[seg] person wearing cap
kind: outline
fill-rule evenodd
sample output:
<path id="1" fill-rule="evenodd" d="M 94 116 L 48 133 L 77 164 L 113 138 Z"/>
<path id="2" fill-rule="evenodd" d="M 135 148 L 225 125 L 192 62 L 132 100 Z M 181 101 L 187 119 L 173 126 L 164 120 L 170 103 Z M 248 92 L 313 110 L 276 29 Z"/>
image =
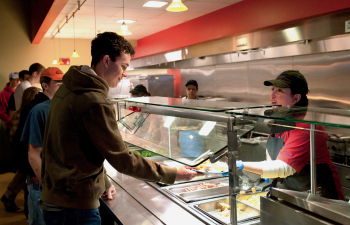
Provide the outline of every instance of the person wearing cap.
<path id="1" fill-rule="evenodd" d="M 185 99 L 198 99 L 196 100 L 200 99 L 197 97 L 198 88 L 198 84 L 196 80 L 190 80 L 186 83 L 185 88 L 186 86 L 186 96 L 182 98 Z"/>
<path id="2" fill-rule="evenodd" d="M 30 74 L 27 80 L 25 80 L 19 84 L 14 93 L 15 106 L 15 110 L 18 110 L 20 107 L 23 93 L 25 89 L 34 85 L 35 84 L 39 83 L 41 73 L 45 68 L 44 66 L 38 63 L 35 63 L 30 66 L 29 71 Z"/>
<path id="3" fill-rule="evenodd" d="M 101 224 L 101 219 L 98 212 L 100 195 L 105 191 L 109 192 L 112 186 L 107 184 L 108 178 L 105 174 L 105 169 L 103 165 L 105 160 L 119 172 L 141 179 L 171 184 L 178 180 L 189 180 L 199 174 L 184 167 L 172 168 L 147 159 L 129 150 L 124 142 L 118 129 L 115 110 L 108 100 L 108 90 L 117 86 L 122 79 L 127 76 L 126 70 L 135 51 L 127 40 L 113 32 L 105 32 L 98 34 L 91 44 L 91 67 L 86 65 L 80 66 L 71 66 L 63 78 L 63 83 L 54 96 L 50 106 L 50 111 L 46 123 L 42 154 L 41 178 L 43 187 L 41 196 L 44 218 L 46 224 Z"/>
<path id="4" fill-rule="evenodd" d="M 236 166 L 248 171 L 262 175 L 263 178 L 280 178 L 272 181 L 272 186 L 299 191 L 306 191 L 310 189 L 310 167 L 309 163 L 310 159 L 310 124 L 294 122 L 289 126 L 303 128 L 299 129 L 277 126 L 272 126 L 271 133 L 268 139 L 266 147 L 267 161 L 259 162 L 243 162 L 239 160 L 236 161 Z M 270 97 L 272 105 L 308 107 L 308 102 L 307 95 L 309 91 L 307 82 L 305 78 L 299 71 L 293 70 L 288 70 L 283 72 L 274 80 L 265 81 L 263 85 L 272 87 Z M 318 187 L 321 187 L 320 194 L 324 197 L 334 199 L 345 200 L 342 190 L 339 174 L 332 161 L 328 150 L 326 141 L 328 137 L 327 133 L 323 132 L 317 132 L 316 137 L 316 169 L 317 173 L 316 178 Z M 323 127 L 318 125 L 315 129 L 324 131 Z M 304 113 L 297 113 L 297 117 L 303 117 Z M 275 123 L 281 123 L 276 120 Z"/>
<path id="5" fill-rule="evenodd" d="M 11 129 L 10 128 L 11 121 L 11 117 L 9 116 L 8 111 L 9 99 L 16 89 L 20 81 L 19 80 L 19 76 L 18 72 L 11 72 L 9 75 L 9 81 L 5 86 L 3 90 L 3 91 L 0 92 L 0 118 L 3 122 L 7 130 Z"/>
<path id="6" fill-rule="evenodd" d="M 149 92 L 148 92 L 146 87 L 142 84 L 138 85 L 128 93 L 132 94 L 131 95 L 131 97 L 136 97 L 151 96 Z M 130 110 L 136 112 L 141 112 L 141 108 L 139 107 L 134 106 L 130 106 L 129 109 Z"/>
<path id="7" fill-rule="evenodd" d="M 148 92 L 146 87 L 142 84 L 138 85 L 128 93 L 131 93 L 132 97 L 139 97 L 146 96 L 150 96 L 150 93 Z"/>
<path id="8" fill-rule="evenodd" d="M 8 114 L 11 119 L 16 111 L 15 101 L 14 98 L 14 92 L 13 92 L 10 97 L 8 103 L 8 107 L 7 114 Z M 21 83 L 26 80 L 28 79 L 29 75 L 29 71 L 27 70 L 23 70 L 19 72 L 19 82 Z"/>
<path id="9" fill-rule="evenodd" d="M 20 115 L 20 119 L 18 127 L 13 138 L 13 142 L 15 143 L 15 150 L 18 156 L 19 164 L 19 168 L 18 172 L 25 174 L 27 174 L 27 186 L 29 194 L 27 202 L 28 206 L 28 220 L 29 224 L 44 224 L 42 218 L 38 217 L 40 215 L 40 211 L 35 201 L 38 197 L 36 196 L 38 195 L 37 190 L 40 190 L 40 186 L 38 180 L 35 175 L 29 163 L 28 158 L 28 141 L 26 138 L 33 129 L 30 129 L 34 126 L 32 122 L 29 118 L 30 113 L 34 106 L 35 106 L 52 98 L 54 94 L 62 83 L 63 72 L 59 68 L 55 67 L 51 67 L 46 69 L 41 72 L 40 82 L 43 92 L 39 92 L 30 103 L 29 105 L 23 108 Z M 37 139 L 39 137 L 36 135 Z"/>

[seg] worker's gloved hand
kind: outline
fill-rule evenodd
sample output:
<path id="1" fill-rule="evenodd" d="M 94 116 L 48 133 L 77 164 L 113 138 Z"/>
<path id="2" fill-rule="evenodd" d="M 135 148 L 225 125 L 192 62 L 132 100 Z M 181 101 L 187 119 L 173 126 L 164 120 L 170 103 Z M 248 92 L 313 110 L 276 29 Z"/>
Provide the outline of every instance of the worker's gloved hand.
<path id="1" fill-rule="evenodd" d="M 242 161 L 240 160 L 236 160 L 236 167 L 238 167 L 243 170 L 244 166 Z"/>
<path id="2" fill-rule="evenodd" d="M 267 184 L 268 182 L 269 184 L 269 178 L 263 178 Z"/>

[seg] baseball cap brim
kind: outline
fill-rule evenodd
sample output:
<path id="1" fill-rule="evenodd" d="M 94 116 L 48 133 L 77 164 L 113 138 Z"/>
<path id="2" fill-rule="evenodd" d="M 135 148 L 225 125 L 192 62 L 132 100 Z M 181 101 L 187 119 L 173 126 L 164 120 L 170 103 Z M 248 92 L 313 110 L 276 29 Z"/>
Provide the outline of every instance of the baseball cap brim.
<path id="1" fill-rule="evenodd" d="M 130 93 L 135 94 L 136 95 L 140 93 L 140 91 L 134 89 L 129 92 Z"/>
<path id="2" fill-rule="evenodd" d="M 290 85 L 281 80 L 267 80 L 269 81 L 265 81 L 264 84 L 266 86 L 270 86 L 274 85 L 281 88 L 290 88 Z"/>

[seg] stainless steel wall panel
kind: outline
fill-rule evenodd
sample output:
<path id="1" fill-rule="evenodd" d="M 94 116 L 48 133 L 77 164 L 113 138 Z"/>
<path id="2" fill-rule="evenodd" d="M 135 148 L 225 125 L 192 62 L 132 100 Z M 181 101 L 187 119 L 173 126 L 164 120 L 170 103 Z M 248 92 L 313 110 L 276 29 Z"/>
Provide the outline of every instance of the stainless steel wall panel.
<path id="1" fill-rule="evenodd" d="M 249 95 L 248 88 L 248 77 L 247 62 L 243 62 L 241 63 L 230 64 L 220 65 L 216 66 L 215 73 L 212 77 L 215 77 L 215 85 L 216 93 L 216 97 L 228 99 L 229 101 L 242 102 L 248 102 L 248 93 Z"/>
<path id="2" fill-rule="evenodd" d="M 304 74 L 308 82 L 310 92 L 308 96 L 310 101 L 309 105 L 314 106 L 330 108 L 346 108 L 350 109 L 350 95 L 347 94 L 350 88 L 350 51 L 345 51 L 341 52 L 336 52 L 324 54 L 311 55 L 294 57 L 293 60 L 293 69 L 297 69 Z"/>

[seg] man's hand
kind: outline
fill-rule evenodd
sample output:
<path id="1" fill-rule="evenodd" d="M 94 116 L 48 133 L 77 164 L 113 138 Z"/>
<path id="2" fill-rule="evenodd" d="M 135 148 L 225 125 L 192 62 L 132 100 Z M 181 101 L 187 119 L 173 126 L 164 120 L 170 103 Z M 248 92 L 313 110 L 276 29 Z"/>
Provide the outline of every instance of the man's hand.
<path id="1" fill-rule="evenodd" d="M 199 173 L 194 171 L 190 170 L 190 167 L 180 166 L 176 168 L 178 169 L 177 170 L 176 181 L 188 181 L 197 176 L 203 175 Z"/>
<path id="2" fill-rule="evenodd" d="M 114 186 L 112 185 L 111 187 L 104 192 L 101 196 L 102 197 L 107 197 L 107 199 L 111 200 L 113 199 L 113 195 L 115 195 L 116 191 Z"/>

